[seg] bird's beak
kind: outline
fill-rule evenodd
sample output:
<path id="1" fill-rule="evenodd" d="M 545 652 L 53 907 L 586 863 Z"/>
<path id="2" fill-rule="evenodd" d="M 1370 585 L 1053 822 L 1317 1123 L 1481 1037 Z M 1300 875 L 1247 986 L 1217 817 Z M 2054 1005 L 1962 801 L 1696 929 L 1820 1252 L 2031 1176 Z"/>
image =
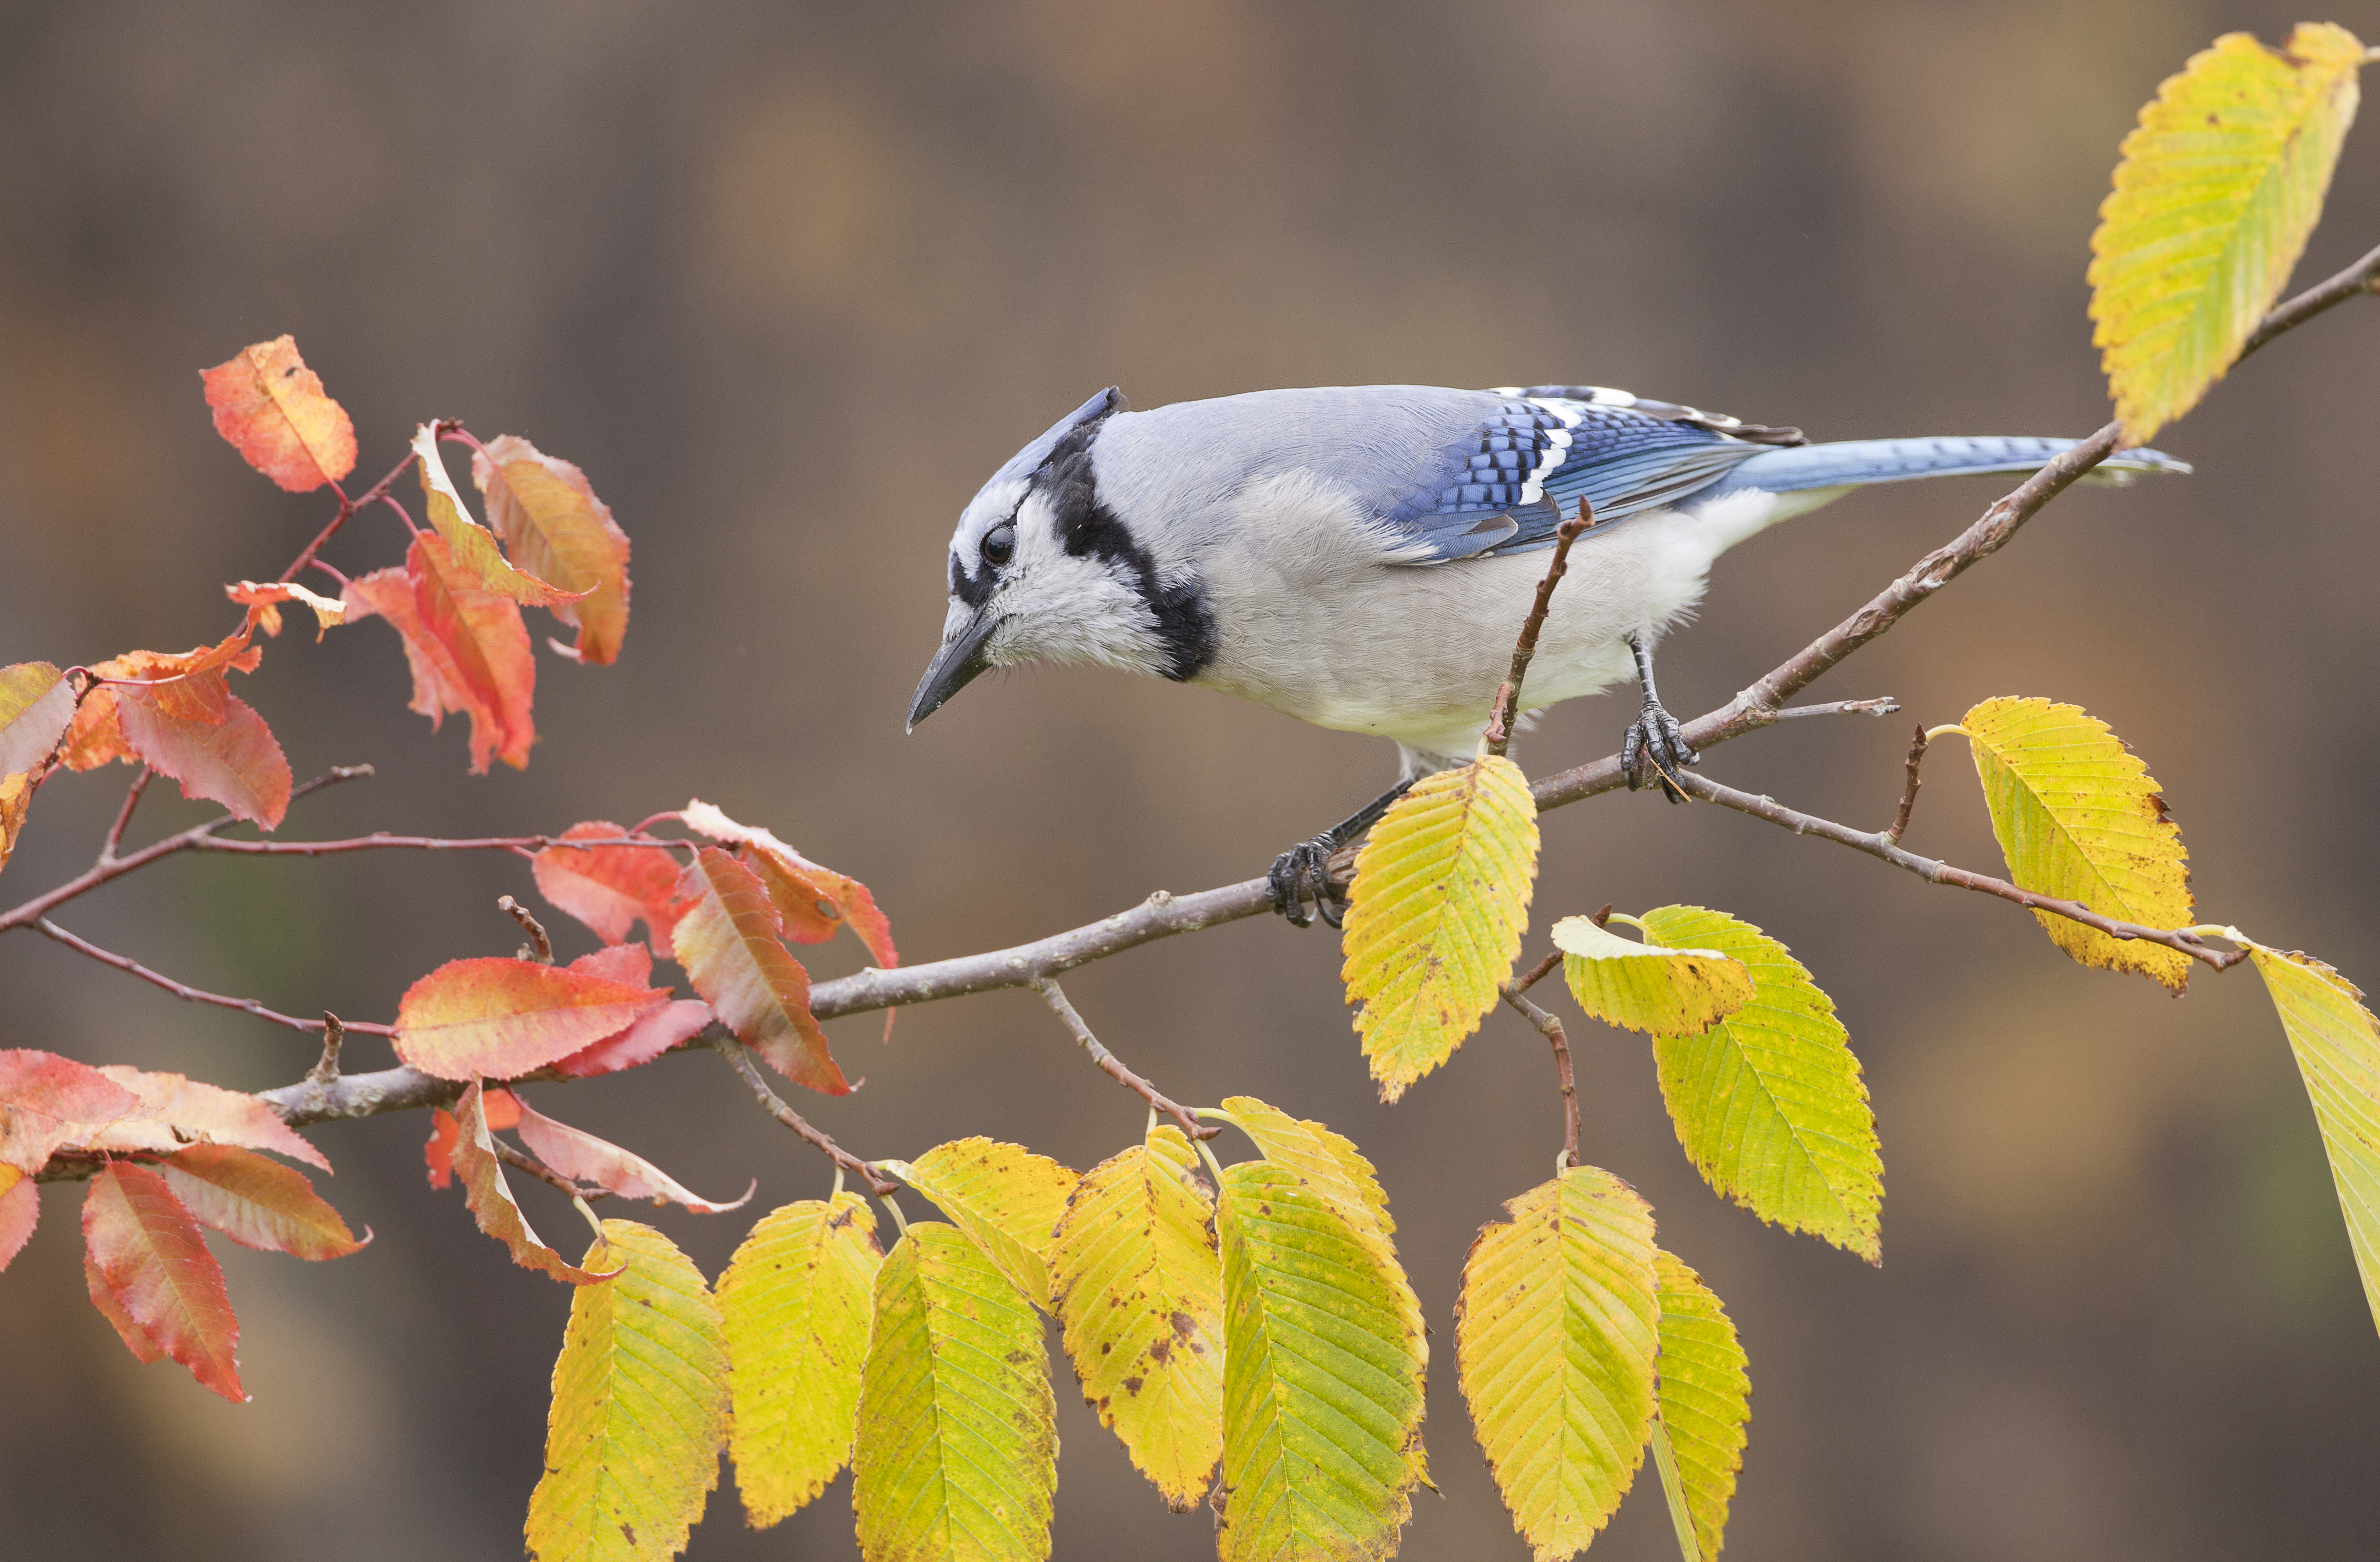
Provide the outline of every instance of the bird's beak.
<path id="1" fill-rule="evenodd" d="M 907 714 L 907 728 L 912 729 L 990 665 L 983 649 L 1002 617 L 988 604 L 947 631 L 943 642 L 918 684 Z"/>

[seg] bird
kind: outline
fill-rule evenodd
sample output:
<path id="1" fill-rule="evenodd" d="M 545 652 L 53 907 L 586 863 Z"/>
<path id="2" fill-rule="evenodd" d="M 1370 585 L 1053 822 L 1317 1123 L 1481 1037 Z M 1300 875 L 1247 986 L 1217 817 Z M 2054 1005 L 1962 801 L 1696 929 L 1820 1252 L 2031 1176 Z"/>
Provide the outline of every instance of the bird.
<path id="1" fill-rule="evenodd" d="M 1401 759 L 1395 785 L 1345 820 L 1277 857 L 1268 881 L 1273 907 L 1294 925 L 1341 924 L 1328 859 L 1371 826 L 1418 777 L 1469 763 L 1532 600 L 1558 528 L 1572 513 L 1591 523 L 1573 543 L 1566 583 L 1554 594 L 1521 698 L 1528 714 L 1635 677 L 1644 705 L 1622 737 L 1629 787 L 1658 783 L 1674 803 L 1679 768 L 1700 763 L 1656 692 L 1652 652 L 1663 634 L 1693 615 L 1716 558 L 1758 532 L 1864 486 L 1927 477 L 2033 471 L 2076 443 L 2049 437 L 1951 436 L 1811 443 L 1802 433 L 1593 385 L 1505 386 L 1478 392 L 1410 384 L 1266 390 L 1132 410 L 1115 386 L 1096 394 L 1004 463 L 963 509 L 949 545 L 944 630 L 906 713 L 911 730 L 986 669 L 1031 663 L 1103 666 L 1208 687 L 1320 726 L 1393 738 Z M 2138 448 L 2117 452 L 2091 474 L 2103 482 L 2192 469 L 2168 455 Z"/>

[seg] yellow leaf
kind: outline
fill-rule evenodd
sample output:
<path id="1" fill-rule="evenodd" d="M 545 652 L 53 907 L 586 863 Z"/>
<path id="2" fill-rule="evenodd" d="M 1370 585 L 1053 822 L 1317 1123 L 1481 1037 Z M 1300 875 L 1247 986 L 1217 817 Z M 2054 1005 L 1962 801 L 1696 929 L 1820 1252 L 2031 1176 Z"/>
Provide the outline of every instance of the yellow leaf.
<path id="1" fill-rule="evenodd" d="M 1701 1558 L 1709 1562 L 1718 1555 L 1746 1440 L 1750 1389 L 1743 1350 L 1721 1304 L 1692 1268 L 1666 1251 L 1656 1251 L 1659 1302 L 1658 1414 L 1670 1437 L 1683 1503 Z"/>
<path id="2" fill-rule="evenodd" d="M 1698 1032 L 1752 1001 L 1754 982 L 1742 961 L 1713 949 L 1676 948 L 1622 938 L 1580 915 L 1558 921 L 1551 931 L 1554 942 L 1564 953 L 1564 974 L 1574 997 L 1588 1014 L 1613 1026 L 1650 1032 L 1674 1034 Z"/>
<path id="3" fill-rule="evenodd" d="M 554 604 L 555 615 L 580 630 L 573 653 L 584 663 L 605 665 L 615 661 L 627 619 L 629 541 L 577 466 L 540 452 L 528 441 L 508 434 L 498 436 L 474 456 L 471 473 L 485 503 L 491 527 L 522 566 L 565 590 L 585 592 L 584 599 Z"/>
<path id="4" fill-rule="evenodd" d="M 850 1456 L 869 1327 L 873 1282 L 882 1259 L 868 1202 L 845 1191 L 829 1202 L 805 1200 L 779 1208 L 754 1225 L 716 1287 L 734 1376 L 730 1449 L 749 1523 L 759 1529 L 774 1524 L 819 1495 Z"/>
<path id="5" fill-rule="evenodd" d="M 2185 848 L 2147 767 L 2104 725 L 2076 707 L 2037 699 L 1998 698 L 1980 702 L 1962 717 L 1997 836 L 2013 881 L 2022 889 L 2079 903 L 2107 917 L 2161 930 L 2184 928 L 2193 921 Z M 2053 913 L 2036 911 L 2035 917 L 2054 943 L 2084 966 L 2145 975 L 2179 993 L 2190 979 L 2192 958 L 2164 946 L 2117 938 Z"/>
<path id="6" fill-rule="evenodd" d="M 1040 1319 L 965 1233 L 940 1222 L 917 1222 L 894 1247 L 876 1275 L 870 1344 L 863 1376 L 855 1453 L 854 1505 L 861 1555 L 871 1562 L 1038 1562 L 1048 1556 L 1058 1443 Z"/>
<path id="7" fill-rule="evenodd" d="M 1494 1006 L 1518 950 L 1533 887 L 1539 840 L 1535 805 L 1524 775 L 1506 758 L 1484 756 L 1467 766 L 1424 777 L 1375 826 L 1359 857 L 1344 931 L 1342 976 L 1349 1004 L 1362 1006 L 1356 1026 L 1383 1100 L 1395 1101 L 1411 1083 L 1446 1060 Z"/>
<path id="8" fill-rule="evenodd" d="M 1882 1168 L 1874 1117 L 1859 1066 L 1831 1002 L 1783 945 L 1750 924 L 1704 908 L 1671 906 L 1647 912 L 1642 921 L 1649 937 L 1711 949 L 1742 962 L 1754 985 L 1751 1003 L 1700 1033 L 1658 1035 L 1653 1044 L 1663 1095 L 1684 1150 L 1711 1187 L 1770 1221 L 1818 1236 L 1878 1263 Z"/>
<path id="9" fill-rule="evenodd" d="M 945 1143 L 927 1152 L 913 1164 L 889 1160 L 875 1164 L 939 1206 L 1035 1304 L 1047 1312 L 1050 1305 L 1050 1260 L 1055 1226 L 1078 1179 L 1076 1173 L 1053 1160 L 1014 1145 L 978 1137 Z"/>
<path id="10" fill-rule="evenodd" d="M 30 774 L 17 773 L 0 778 L 0 870 L 5 870 L 26 818 L 32 795 Z"/>
<path id="11" fill-rule="evenodd" d="M 624 1266 L 616 1276 L 575 1289 L 563 1350 L 555 1365 L 544 1471 L 532 1496 L 527 1526 L 528 1548 L 541 1562 L 639 1562 L 676 1556 L 717 1481 L 718 1451 L 726 1430 L 728 1366 L 720 1312 L 696 1267 L 662 1234 L 637 1223 L 610 1219 L 583 1266 Z"/>
<path id="12" fill-rule="evenodd" d="M 1268 1160 L 1290 1169 L 1342 1209 L 1358 1228 L 1376 1235 L 1385 1245 L 1395 1229 L 1385 1195 L 1373 1167 L 1353 1142 L 1318 1121 L 1297 1119 L 1280 1109 L 1251 1096 L 1232 1096 L 1221 1103 L 1232 1120 L 1258 1147 Z"/>
<path id="13" fill-rule="evenodd" d="M 1422 1469 L 1418 1449 L 1427 1343 L 1402 1303 L 1404 1277 L 1370 1236 L 1351 1225 L 1342 1207 L 1267 1161 L 1226 1167 L 1216 1220 L 1223 1256 L 1225 1356 L 1222 1483 L 1214 1499 L 1221 1562 L 1378 1559 L 1392 1555 Z"/>
<path id="14" fill-rule="evenodd" d="M 1085 1397 L 1176 1512 L 1191 1512 L 1211 1482 L 1221 1449 L 1222 1345 L 1220 1259 L 1211 1222 L 1213 1203 L 1187 1137 L 1170 1124 L 1153 1128 L 1147 1141 L 1102 1163 L 1082 1177 L 1058 1225 L 1052 1260 L 1056 1311 Z"/>
<path id="15" fill-rule="evenodd" d="M 588 592 L 559 588 L 516 568 L 504 559 L 493 534 L 471 517 L 444 467 L 434 424 L 419 425 L 413 444 L 427 513 L 433 528 L 450 547 L 455 564 L 473 576 L 484 589 L 497 595 L 527 605 L 552 607 L 577 602 Z"/>
<path id="16" fill-rule="evenodd" d="M 2092 319 L 2126 443 L 2137 445 L 2192 409 L 2228 368 L 2286 284 L 2317 221 L 2344 135 L 2355 115 L 2363 44 L 2336 24 L 2305 23 L 2277 51 L 2246 33 L 2226 34 L 2163 84 L 2125 141 L 2091 247 Z"/>
<path id="17" fill-rule="evenodd" d="M 1456 1312 L 1456 1348 L 1462 1387 L 1496 1483 L 1539 1562 L 1554 1562 L 1585 1548 L 1615 1511 L 1641 1465 L 1653 1422 L 1659 1310 L 1651 1209 L 1626 1183 L 1596 1167 L 1574 1167 L 1507 1203 L 1511 1221 L 1485 1226 L 1466 1259 Z"/>
<path id="18" fill-rule="evenodd" d="M 2248 947 L 2281 1019 L 2313 1107 L 2369 1307 L 2380 1324 L 2380 1031 L 2359 990 L 2329 966 L 2299 953 L 2272 950 L 2226 929 L 2227 935 Z"/>

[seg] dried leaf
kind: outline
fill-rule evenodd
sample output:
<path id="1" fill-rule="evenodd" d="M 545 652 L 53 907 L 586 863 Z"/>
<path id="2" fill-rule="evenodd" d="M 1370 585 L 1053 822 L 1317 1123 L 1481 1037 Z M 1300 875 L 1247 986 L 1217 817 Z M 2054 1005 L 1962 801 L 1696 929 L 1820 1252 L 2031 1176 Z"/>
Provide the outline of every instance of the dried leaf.
<path id="1" fill-rule="evenodd" d="M 583 1286 L 610 1278 L 621 1271 L 600 1272 L 571 1265 L 535 1234 L 508 1188 L 481 1104 L 482 1087 L 475 1080 L 458 1102 L 454 1115 L 460 1129 L 454 1152 L 455 1167 L 463 1179 L 466 1202 L 481 1230 L 504 1244 L 518 1265 L 536 1270 L 565 1283 Z"/>
<path id="2" fill-rule="evenodd" d="M 51 1053 L 30 1049 L 0 1049 L 0 1164 L 29 1173 L 39 1172 L 56 1150 L 115 1120 L 140 1115 L 145 1110 L 139 1098 L 98 1069 Z"/>
<path id="3" fill-rule="evenodd" d="M 277 604 L 298 601 L 311 609 L 318 620 L 318 644 L 328 628 L 346 623 L 348 608 L 343 600 L 329 598 L 294 582 L 281 581 L 261 583 L 244 580 L 225 586 L 225 593 L 234 602 L 258 609 L 257 620 L 268 635 L 278 636 L 282 627 Z"/>
<path id="4" fill-rule="evenodd" d="M 89 1262 L 116 1311 L 161 1351 L 185 1365 L 201 1384 L 237 1404 L 249 1399 L 238 1380 L 236 1354 L 239 1332 L 219 1266 L 191 1215 L 158 1172 L 131 1163 L 115 1162 L 94 1175 L 85 1200 L 82 1222 Z"/>
<path id="5" fill-rule="evenodd" d="M 629 541 L 576 465 L 540 453 L 524 438 L 501 434 L 474 456 L 471 475 L 484 500 L 491 527 L 523 567 L 565 590 L 587 592 L 583 599 L 553 605 L 556 616 L 580 629 L 573 654 L 581 662 L 605 665 L 615 661 L 627 622 Z"/>
<path id="6" fill-rule="evenodd" d="M 37 1185 L 29 1175 L 11 1165 L 0 1165 L 0 1271 L 4 1271 L 22 1249 L 36 1227 L 40 1210 Z"/>
<path id="7" fill-rule="evenodd" d="M 120 685 L 114 688 L 119 728 L 128 748 L 152 769 L 179 782 L 184 797 L 216 801 L 237 817 L 273 831 L 283 821 L 290 799 L 294 776 L 285 754 L 259 712 L 229 692 L 223 671 L 212 669 L 151 686 Z"/>
<path id="8" fill-rule="evenodd" d="M 471 518 L 443 465 L 432 424 L 419 427 L 413 445 L 430 519 L 440 540 L 447 545 L 450 571 L 480 591 L 519 604 L 552 607 L 575 601 L 582 593 L 561 589 L 514 567 L 503 555 L 492 534 Z"/>
<path id="9" fill-rule="evenodd" d="M 108 1065 L 98 1072 L 139 1099 L 139 1112 L 91 1139 L 92 1147 L 111 1151 L 176 1151 L 195 1141 L 269 1151 L 310 1163 L 327 1172 L 333 1169 L 322 1153 L 293 1129 L 261 1098 L 192 1080 L 178 1073 L 144 1071 L 120 1065 Z"/>
<path id="10" fill-rule="evenodd" d="M 412 984 L 400 1003 L 394 1043 L 400 1059 L 440 1079 L 513 1078 L 543 1067 L 619 1031 L 668 1001 L 666 993 L 525 960 L 488 956 L 451 961 Z"/>
<path id="11" fill-rule="evenodd" d="M 253 466 L 286 491 L 302 494 L 345 478 L 355 466 L 357 445 L 352 423 L 343 407 L 328 397 L 318 375 L 303 363 L 291 336 L 285 335 L 272 341 L 249 346 L 229 361 L 201 372 L 216 431 Z"/>
<path id="12" fill-rule="evenodd" d="M 152 682 L 198 678 L 208 673 L 225 669 L 252 672 L 261 662 L 261 649 L 251 644 L 260 609 L 252 608 L 240 628 L 223 641 L 176 654 L 136 650 L 90 667 L 94 678 Z M 69 726 L 61 763 L 79 773 L 118 760 L 136 759 L 118 721 L 118 689 L 103 680 L 83 699 Z"/>
<path id="13" fill-rule="evenodd" d="M 408 554 L 407 570 L 419 628 L 446 652 L 446 663 L 471 694 L 473 772 L 485 774 L 491 742 L 497 757 L 515 768 L 525 768 L 535 737 L 532 714 L 536 665 L 518 604 L 485 589 L 474 573 L 456 564 L 444 539 L 425 532 L 416 537 Z M 483 736 L 479 716 L 483 711 L 495 722 L 494 729 Z"/>
<path id="14" fill-rule="evenodd" d="M 360 1250 L 370 1239 L 356 1239 L 335 1210 L 318 1196 L 303 1175 L 243 1149 L 203 1143 L 174 1154 L 160 1167 L 167 1184 L 198 1221 L 250 1249 L 281 1251 L 315 1262 L 343 1257 Z"/>
<path id="15" fill-rule="evenodd" d="M 1565 977 L 1575 999 L 1588 1014 L 1612 1026 L 1661 1034 L 1696 1034 L 1752 1001 L 1754 982 L 1742 961 L 1711 949 L 1666 947 L 1649 939 L 1640 942 L 1621 937 L 1581 915 L 1557 921 L 1551 931 L 1554 943 L 1564 952 Z"/>
<path id="16" fill-rule="evenodd" d="M 705 847 L 683 874 L 678 895 L 689 903 L 674 931 L 674 952 L 696 989 L 734 1032 L 787 1078 L 824 1093 L 844 1094 L 851 1089 L 833 1060 L 825 1036 L 808 1007 L 808 975 L 779 941 L 780 916 L 758 879 L 747 868 L 716 848 Z"/>
<path id="17" fill-rule="evenodd" d="M 516 1127 L 523 1144 L 549 1168 L 571 1181 L 601 1187 L 623 1198 L 650 1200 L 657 1204 L 674 1202 L 697 1213 L 723 1213 L 741 1207 L 752 1195 L 757 1180 L 745 1195 L 728 1202 L 708 1202 L 695 1195 L 648 1161 L 601 1139 L 543 1116 L 520 1102 Z"/>
<path id="18" fill-rule="evenodd" d="M 76 708 L 73 686 L 65 679 L 59 669 L 44 662 L 29 662 L 0 668 L 0 776 L 32 771 L 49 757 L 72 720 Z"/>
<path id="19" fill-rule="evenodd" d="M 556 847 L 543 848 L 532 860 L 532 870 L 540 893 L 552 905 L 580 921 L 609 946 L 625 943 L 634 923 L 641 918 L 654 945 L 667 948 L 675 924 L 677 886 L 682 871 L 672 850 L 656 847 Z M 629 834 L 623 826 L 600 819 L 573 824 L 561 839 L 621 839 Z"/>
<path id="20" fill-rule="evenodd" d="M 713 839 L 735 843 L 770 860 L 787 888 L 787 897 L 779 899 L 781 914 L 788 919 L 787 935 L 802 942 L 819 942 L 831 935 L 837 918 L 847 923 L 880 968 L 892 969 L 900 963 L 888 923 L 867 887 L 856 880 L 812 861 L 765 829 L 739 824 L 715 807 L 694 799 L 680 814 L 686 827 Z M 802 929 L 792 925 L 796 914 L 808 921 Z"/>

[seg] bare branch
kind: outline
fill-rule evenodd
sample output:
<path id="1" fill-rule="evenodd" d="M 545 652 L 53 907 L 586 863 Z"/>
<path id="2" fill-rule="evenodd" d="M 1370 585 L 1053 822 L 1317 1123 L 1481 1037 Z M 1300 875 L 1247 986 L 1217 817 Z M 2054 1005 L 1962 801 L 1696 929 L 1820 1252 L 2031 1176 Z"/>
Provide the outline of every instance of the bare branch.
<path id="1" fill-rule="evenodd" d="M 103 843 L 95 865 L 103 866 L 115 860 L 117 848 L 128 825 L 134 812 L 154 773 L 149 766 L 143 763 L 133 777 L 116 817 Z"/>
<path id="2" fill-rule="evenodd" d="M 554 958 L 552 945 L 546 930 L 540 921 L 509 894 L 498 898 L 497 907 L 510 915 L 531 939 L 535 957 L 540 962 L 552 965 Z M 531 947 L 524 946 L 517 957 L 525 960 L 531 957 Z"/>
<path id="3" fill-rule="evenodd" d="M 1055 981 L 1044 978 L 1032 983 L 1050 1008 L 1061 1018 L 1099 1068 L 1146 1102 L 1153 1109 L 1171 1117 L 1193 1141 L 1213 1138 L 1222 1132 L 1220 1126 L 1202 1125 L 1192 1111 L 1160 1093 L 1150 1081 L 1130 1069 L 1096 1038 Z"/>
<path id="4" fill-rule="evenodd" d="M 2359 294 L 2380 292 L 2380 248 L 2375 248 L 2345 270 L 2275 307 L 2250 336 L 2238 355 L 2242 359 L 2284 333 Z"/>
<path id="5" fill-rule="evenodd" d="M 2030 909 L 2052 913 L 2095 929 L 2118 939 L 2151 942 L 2182 952 L 2220 971 L 2248 958 L 2247 951 L 2217 951 L 2190 933 L 2156 929 L 2105 917 L 2078 902 L 2038 895 L 2001 880 L 1916 855 L 1899 847 L 1883 832 L 1866 833 L 1788 808 L 1765 796 L 1754 796 L 1694 775 L 1680 781 L 1688 795 L 1725 806 L 1803 835 L 1814 836 L 1868 853 L 1934 884 L 1948 885 L 1998 897 Z"/>
<path id="6" fill-rule="evenodd" d="M 1489 754 L 1503 756 L 1509 745 L 1525 674 L 1533 659 L 1553 592 L 1566 573 L 1569 549 L 1577 537 L 1595 524 L 1590 506 L 1584 496 L 1580 497 L 1577 517 L 1556 529 L 1556 541 L 1548 568 L 1537 586 L 1533 604 L 1518 635 L 1508 675 L 1496 692 L 1483 739 Z"/>
<path id="7" fill-rule="evenodd" d="M 324 1031 L 325 1021 L 298 1018 L 274 1011 L 256 1000 L 234 997 L 197 989 L 166 977 L 134 961 L 94 946 L 44 918 L 31 923 L 35 930 L 87 957 L 146 981 L 186 1000 L 238 1010 L 276 1024 L 301 1031 Z M 379 1035 L 395 1035 L 393 1027 L 358 1022 L 346 1028 Z"/>
<path id="8" fill-rule="evenodd" d="M 1878 717 L 1897 713 L 1902 708 L 1891 696 L 1873 699 L 1826 702 L 1783 708 L 1773 713 L 1773 719 L 1779 722 L 1804 717 L 1840 714 L 1866 714 Z"/>
<path id="9" fill-rule="evenodd" d="M 1553 1053 L 1563 1105 L 1565 1131 L 1561 1160 L 1563 1166 L 1579 1165 L 1580 1121 L 1573 1068 L 1561 1019 L 1523 995 L 1526 985 L 1535 982 L 1560 962 L 1559 950 L 1532 970 L 1526 980 L 1503 988 L 1501 997 L 1549 1041 Z"/>

